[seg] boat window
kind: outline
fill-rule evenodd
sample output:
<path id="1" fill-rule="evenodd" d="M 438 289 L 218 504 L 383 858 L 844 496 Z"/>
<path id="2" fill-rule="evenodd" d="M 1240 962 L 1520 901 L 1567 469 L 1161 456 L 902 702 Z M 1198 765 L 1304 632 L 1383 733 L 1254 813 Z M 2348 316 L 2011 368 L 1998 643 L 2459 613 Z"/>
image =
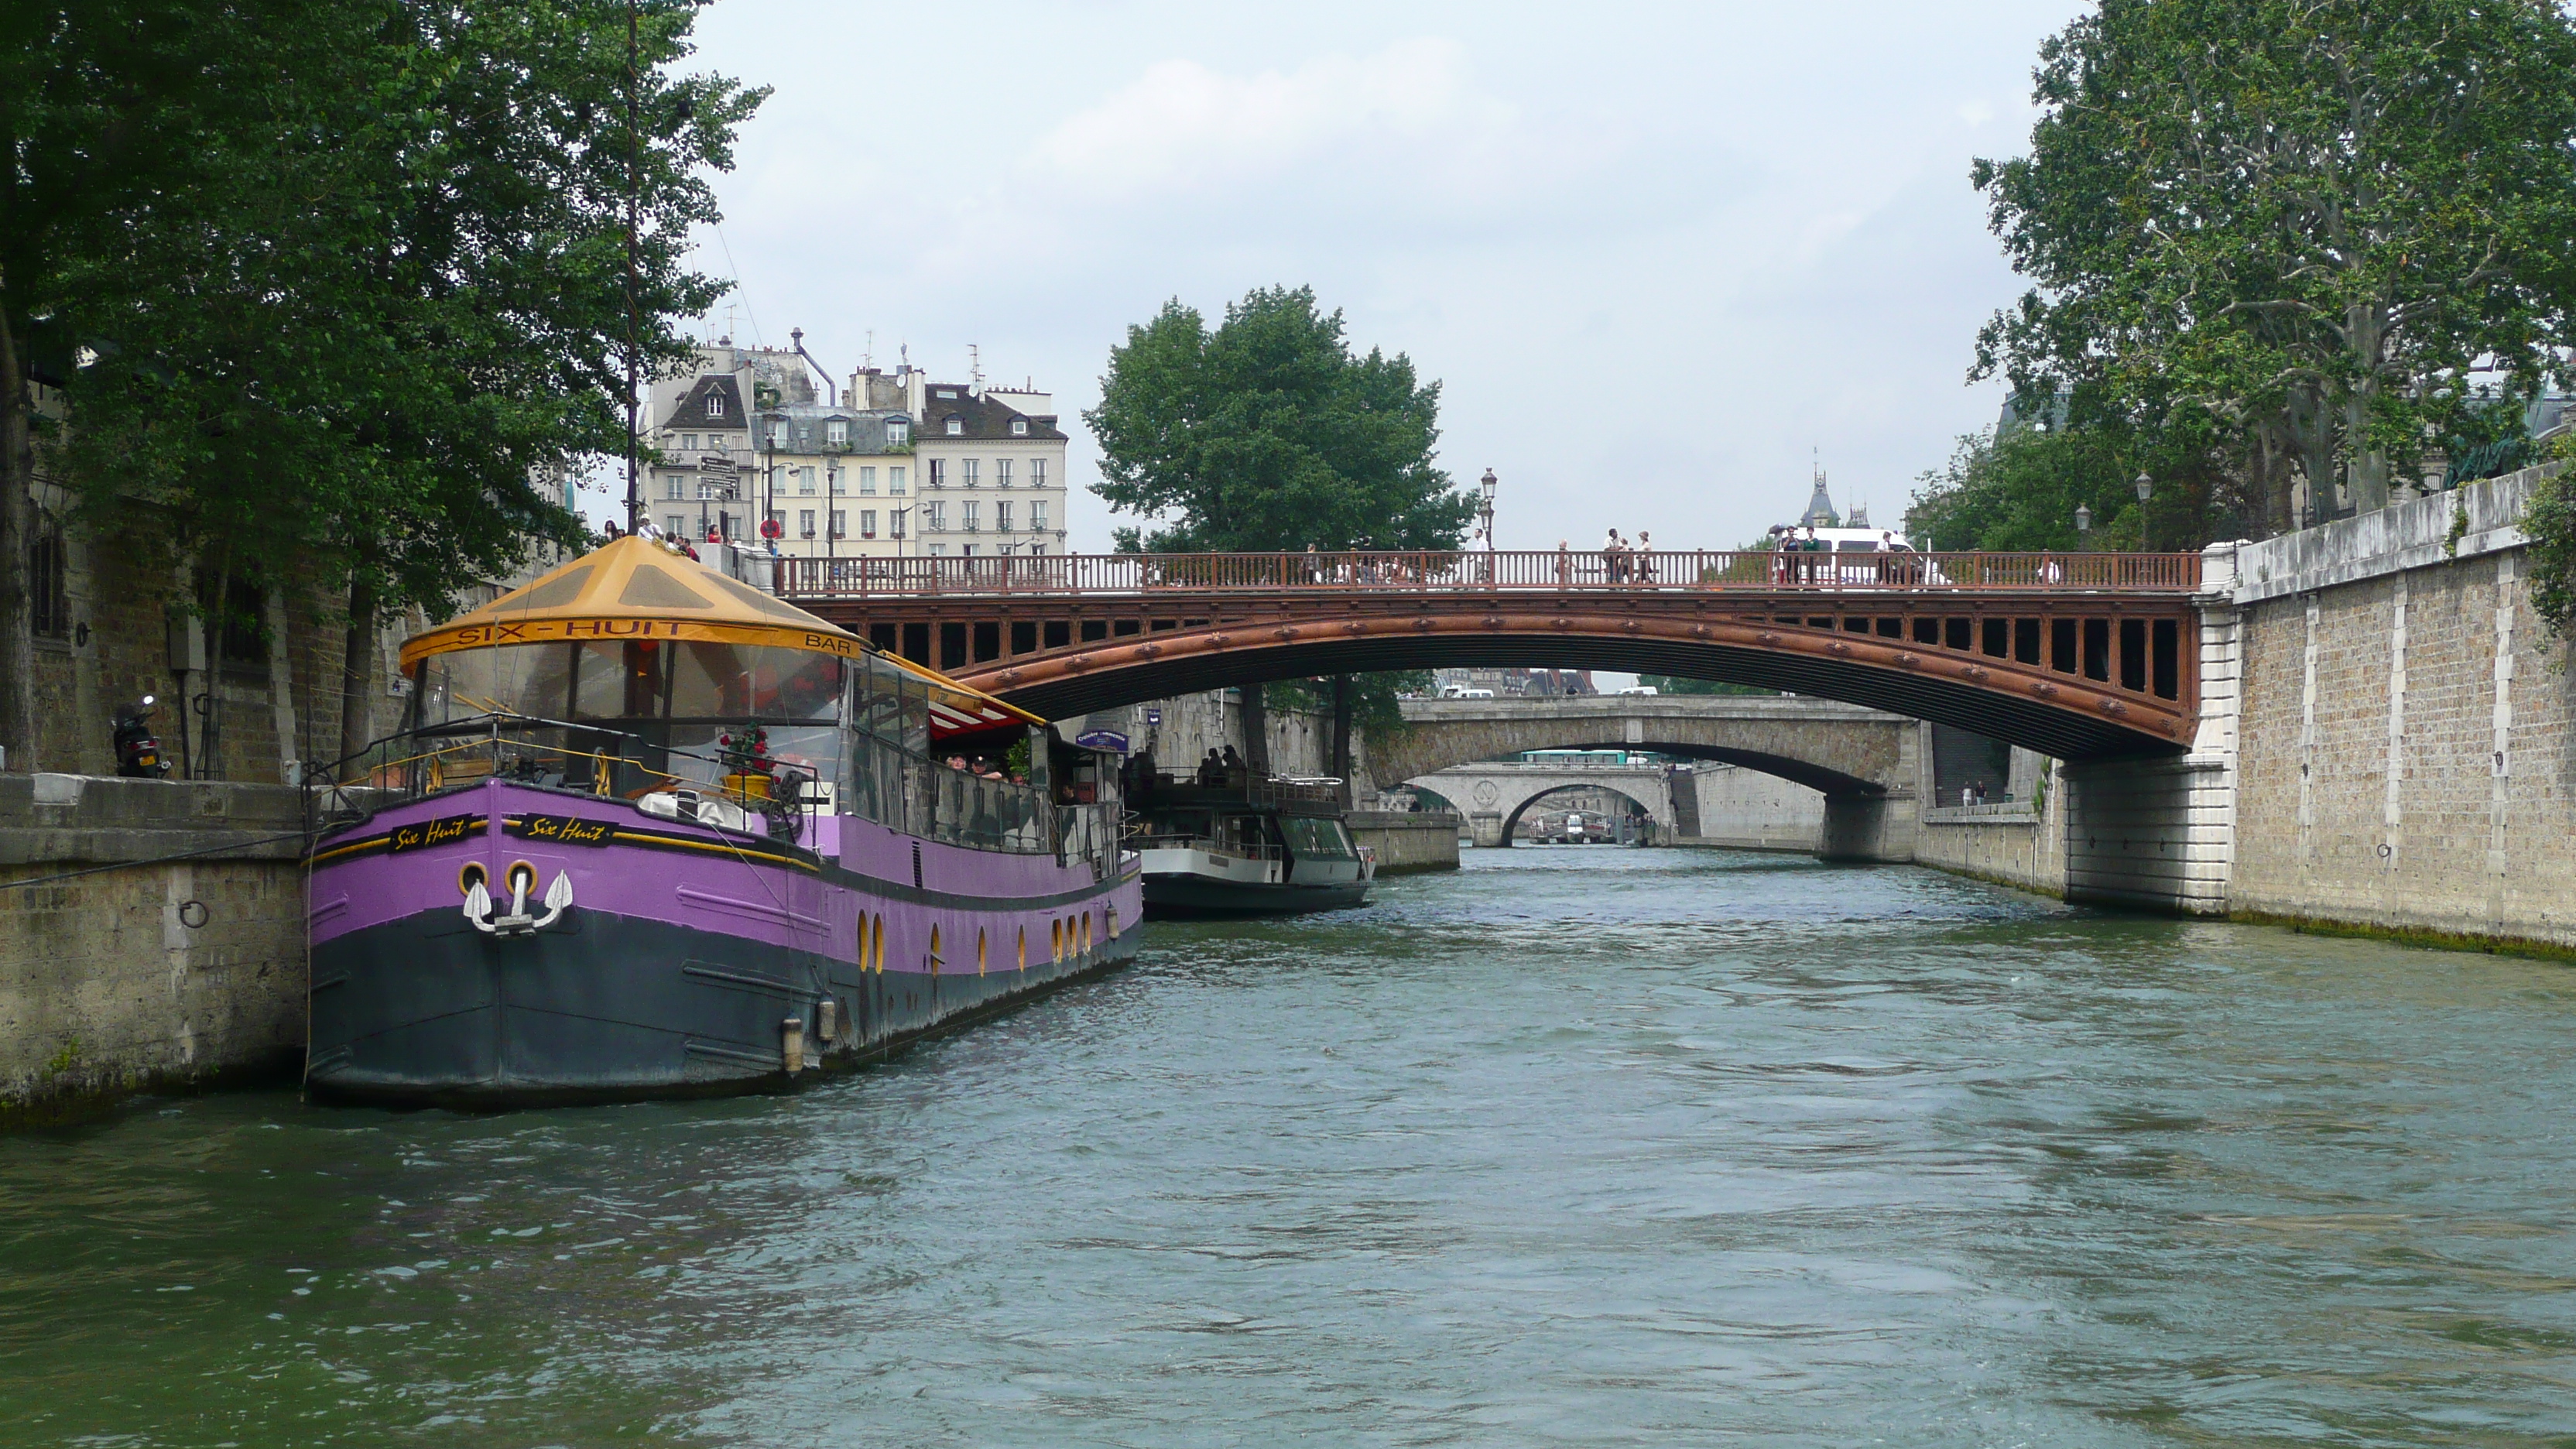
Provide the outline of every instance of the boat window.
<path id="1" fill-rule="evenodd" d="M 1356 859 L 1356 853 L 1351 847 L 1339 821 L 1327 818 L 1307 817 L 1282 817 L 1279 824 L 1292 852 L 1299 858 L 1309 860 L 1336 859 Z"/>

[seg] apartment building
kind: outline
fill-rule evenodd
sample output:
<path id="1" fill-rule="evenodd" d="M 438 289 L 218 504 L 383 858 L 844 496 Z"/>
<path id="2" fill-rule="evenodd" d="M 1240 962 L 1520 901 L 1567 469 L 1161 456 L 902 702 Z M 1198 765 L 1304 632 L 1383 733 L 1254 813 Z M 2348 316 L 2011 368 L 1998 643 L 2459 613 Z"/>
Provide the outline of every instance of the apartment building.
<path id="1" fill-rule="evenodd" d="M 875 407 L 900 409 L 914 418 L 915 553 L 927 556 L 1030 556 L 1065 552 L 1067 435 L 1061 430 L 1050 393 L 931 381 L 918 370 L 904 369 L 891 374 L 865 368 L 852 375 L 846 395 Z"/>
<path id="2" fill-rule="evenodd" d="M 778 551 L 792 557 L 1032 555 L 1065 551 L 1066 444 L 1048 393 L 931 382 L 916 368 L 860 368 L 838 389 L 822 378 L 800 341 L 793 349 L 741 348 L 722 341 L 701 349 L 693 371 L 657 383 L 651 401 L 655 424 L 648 439 L 659 457 L 646 481 L 646 516 L 667 532 L 693 538 L 758 539 L 763 514 L 774 523 Z"/>

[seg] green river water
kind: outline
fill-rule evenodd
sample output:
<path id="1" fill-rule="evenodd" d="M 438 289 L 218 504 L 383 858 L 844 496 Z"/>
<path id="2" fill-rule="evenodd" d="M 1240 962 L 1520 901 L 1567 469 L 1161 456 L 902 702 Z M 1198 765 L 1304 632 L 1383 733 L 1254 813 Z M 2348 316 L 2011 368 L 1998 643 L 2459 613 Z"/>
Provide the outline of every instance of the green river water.
<path id="1" fill-rule="evenodd" d="M 1366 911 L 1259 925 L 1155 925 L 1139 965 L 793 1096 L 488 1116 L 311 1109 L 284 1090 L 143 1101 L 89 1127 L 0 1138 L 0 1445 L 602 1445 L 2576 1445 L 2576 972 L 2551 964 L 2076 911 L 1913 868 L 1827 868 L 1797 858 L 1707 851 L 1474 851 L 1460 873 L 1387 882 Z"/>

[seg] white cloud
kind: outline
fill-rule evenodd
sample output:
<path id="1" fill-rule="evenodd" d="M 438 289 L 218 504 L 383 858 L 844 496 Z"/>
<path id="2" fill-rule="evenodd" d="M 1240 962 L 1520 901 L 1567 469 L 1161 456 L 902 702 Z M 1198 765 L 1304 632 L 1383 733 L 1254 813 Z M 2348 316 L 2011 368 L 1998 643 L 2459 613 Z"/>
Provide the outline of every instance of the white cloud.
<path id="1" fill-rule="evenodd" d="M 1369 147 L 1418 146 L 1429 141 L 1467 142 L 1508 124 L 1508 109 L 1469 91 L 1462 47 L 1445 39 L 1400 41 L 1371 56 L 1323 56 L 1293 70 L 1230 75 L 1188 58 L 1160 61 L 1122 90 L 1061 122 L 1033 147 L 1024 169 L 1055 187 L 1109 197 L 1262 178 L 1311 160 Z"/>

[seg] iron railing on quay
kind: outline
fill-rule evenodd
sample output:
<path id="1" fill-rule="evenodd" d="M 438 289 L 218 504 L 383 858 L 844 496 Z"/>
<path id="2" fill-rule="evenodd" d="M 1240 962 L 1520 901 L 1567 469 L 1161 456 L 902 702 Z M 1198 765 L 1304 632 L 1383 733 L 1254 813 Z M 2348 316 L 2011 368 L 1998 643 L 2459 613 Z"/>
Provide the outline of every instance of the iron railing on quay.
<path id="1" fill-rule="evenodd" d="M 948 595 L 1515 591 L 1564 590 L 1723 591 L 1979 590 L 2188 593 L 2199 587 L 2202 561 L 2198 553 L 1986 552 L 1973 553 L 1746 551 L 1574 552 L 1570 551 L 1426 552 L 1411 551 L 999 556 L 778 560 L 777 592 L 791 598 Z"/>

